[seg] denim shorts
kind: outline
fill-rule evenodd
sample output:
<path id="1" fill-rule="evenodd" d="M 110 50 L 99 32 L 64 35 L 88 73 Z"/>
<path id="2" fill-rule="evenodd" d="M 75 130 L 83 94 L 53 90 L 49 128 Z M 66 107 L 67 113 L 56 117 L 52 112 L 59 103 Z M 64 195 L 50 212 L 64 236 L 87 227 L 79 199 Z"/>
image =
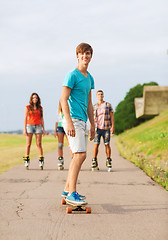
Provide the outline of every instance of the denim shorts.
<path id="1" fill-rule="evenodd" d="M 71 149 L 72 153 L 76 153 L 85 152 L 87 151 L 87 148 L 88 136 L 89 130 L 87 125 L 88 124 L 83 121 L 78 119 L 72 119 L 73 124 L 75 128 L 75 137 L 68 136 L 68 140 L 70 149 Z M 65 119 L 63 122 L 63 126 L 66 133 L 67 132 L 66 121 Z"/>
<path id="2" fill-rule="evenodd" d="M 62 127 L 57 127 L 56 132 L 59 133 L 65 134 L 64 128 Z"/>
<path id="3" fill-rule="evenodd" d="M 42 125 L 30 125 L 28 124 L 27 123 L 26 128 L 27 133 L 39 134 L 43 133 L 43 130 Z"/>
<path id="4" fill-rule="evenodd" d="M 110 129 L 106 130 L 102 129 L 99 129 L 97 128 L 94 140 L 95 145 L 96 144 L 100 144 L 100 140 L 102 136 L 103 138 L 105 146 L 106 145 L 110 143 Z"/>

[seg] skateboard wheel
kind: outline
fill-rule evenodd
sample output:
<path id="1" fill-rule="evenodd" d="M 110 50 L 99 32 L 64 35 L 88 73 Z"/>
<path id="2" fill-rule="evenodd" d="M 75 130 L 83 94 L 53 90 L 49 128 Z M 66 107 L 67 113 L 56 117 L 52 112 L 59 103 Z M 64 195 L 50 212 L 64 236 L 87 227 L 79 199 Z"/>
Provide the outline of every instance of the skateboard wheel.
<path id="1" fill-rule="evenodd" d="M 91 208 L 90 207 L 86 207 L 86 213 L 91 213 Z"/>
<path id="2" fill-rule="evenodd" d="M 67 207 L 67 214 L 68 214 L 72 213 L 72 207 Z"/>
<path id="3" fill-rule="evenodd" d="M 65 199 L 62 199 L 62 205 L 65 205 L 66 203 Z"/>

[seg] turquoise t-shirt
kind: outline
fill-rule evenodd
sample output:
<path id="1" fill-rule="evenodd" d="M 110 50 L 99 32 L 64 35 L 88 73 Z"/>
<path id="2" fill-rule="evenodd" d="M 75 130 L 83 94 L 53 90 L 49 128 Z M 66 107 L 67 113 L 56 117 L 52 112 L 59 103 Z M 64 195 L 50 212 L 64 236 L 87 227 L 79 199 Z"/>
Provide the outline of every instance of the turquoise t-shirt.
<path id="1" fill-rule="evenodd" d="M 71 88 L 71 92 L 68 101 L 70 112 L 71 118 L 79 119 L 84 121 L 85 123 L 87 120 L 87 111 L 88 105 L 89 93 L 91 89 L 94 89 L 94 80 L 90 73 L 88 72 L 87 71 L 88 74 L 86 78 L 77 68 L 67 74 L 66 75 L 64 79 L 63 86 L 67 86 L 67 87 Z"/>

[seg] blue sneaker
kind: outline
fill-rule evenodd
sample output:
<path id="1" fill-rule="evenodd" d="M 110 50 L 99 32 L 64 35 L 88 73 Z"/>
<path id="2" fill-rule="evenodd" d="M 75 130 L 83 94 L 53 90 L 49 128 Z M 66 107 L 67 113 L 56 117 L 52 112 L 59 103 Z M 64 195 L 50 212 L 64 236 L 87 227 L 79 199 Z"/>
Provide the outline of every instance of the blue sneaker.
<path id="1" fill-rule="evenodd" d="M 85 196 L 80 194 L 76 192 L 76 194 L 77 194 L 79 198 L 83 199 L 83 200 L 87 198 Z"/>
<path id="2" fill-rule="evenodd" d="M 64 198 L 66 198 L 69 192 L 68 191 L 64 191 L 63 189 L 61 197 L 62 196 Z M 83 200 L 87 198 L 85 196 L 80 194 L 76 192 L 76 194 L 77 194 L 79 198 L 83 199 Z"/>
<path id="3" fill-rule="evenodd" d="M 86 202 L 80 198 L 76 192 L 72 192 L 69 196 L 69 193 L 68 196 L 66 198 L 66 202 L 70 204 L 76 206 L 81 205 L 85 205 L 88 203 Z"/>
<path id="4" fill-rule="evenodd" d="M 63 189 L 62 194 L 61 196 L 65 198 L 67 197 L 69 192 L 68 191 L 64 191 Z"/>

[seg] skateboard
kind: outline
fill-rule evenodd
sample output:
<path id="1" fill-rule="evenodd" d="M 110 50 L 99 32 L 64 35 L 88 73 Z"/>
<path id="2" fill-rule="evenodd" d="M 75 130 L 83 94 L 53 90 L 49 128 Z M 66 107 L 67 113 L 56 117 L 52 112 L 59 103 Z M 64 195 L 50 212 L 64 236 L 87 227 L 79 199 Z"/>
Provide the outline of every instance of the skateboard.
<path id="1" fill-rule="evenodd" d="M 86 207 L 87 203 L 86 205 L 77 205 L 70 203 L 66 202 L 66 198 L 63 198 L 62 201 L 62 205 L 67 205 L 65 204 L 69 205 L 71 205 L 66 208 L 67 215 L 68 214 L 69 214 L 73 212 L 82 212 L 91 213 L 91 209 L 90 207 Z"/>

